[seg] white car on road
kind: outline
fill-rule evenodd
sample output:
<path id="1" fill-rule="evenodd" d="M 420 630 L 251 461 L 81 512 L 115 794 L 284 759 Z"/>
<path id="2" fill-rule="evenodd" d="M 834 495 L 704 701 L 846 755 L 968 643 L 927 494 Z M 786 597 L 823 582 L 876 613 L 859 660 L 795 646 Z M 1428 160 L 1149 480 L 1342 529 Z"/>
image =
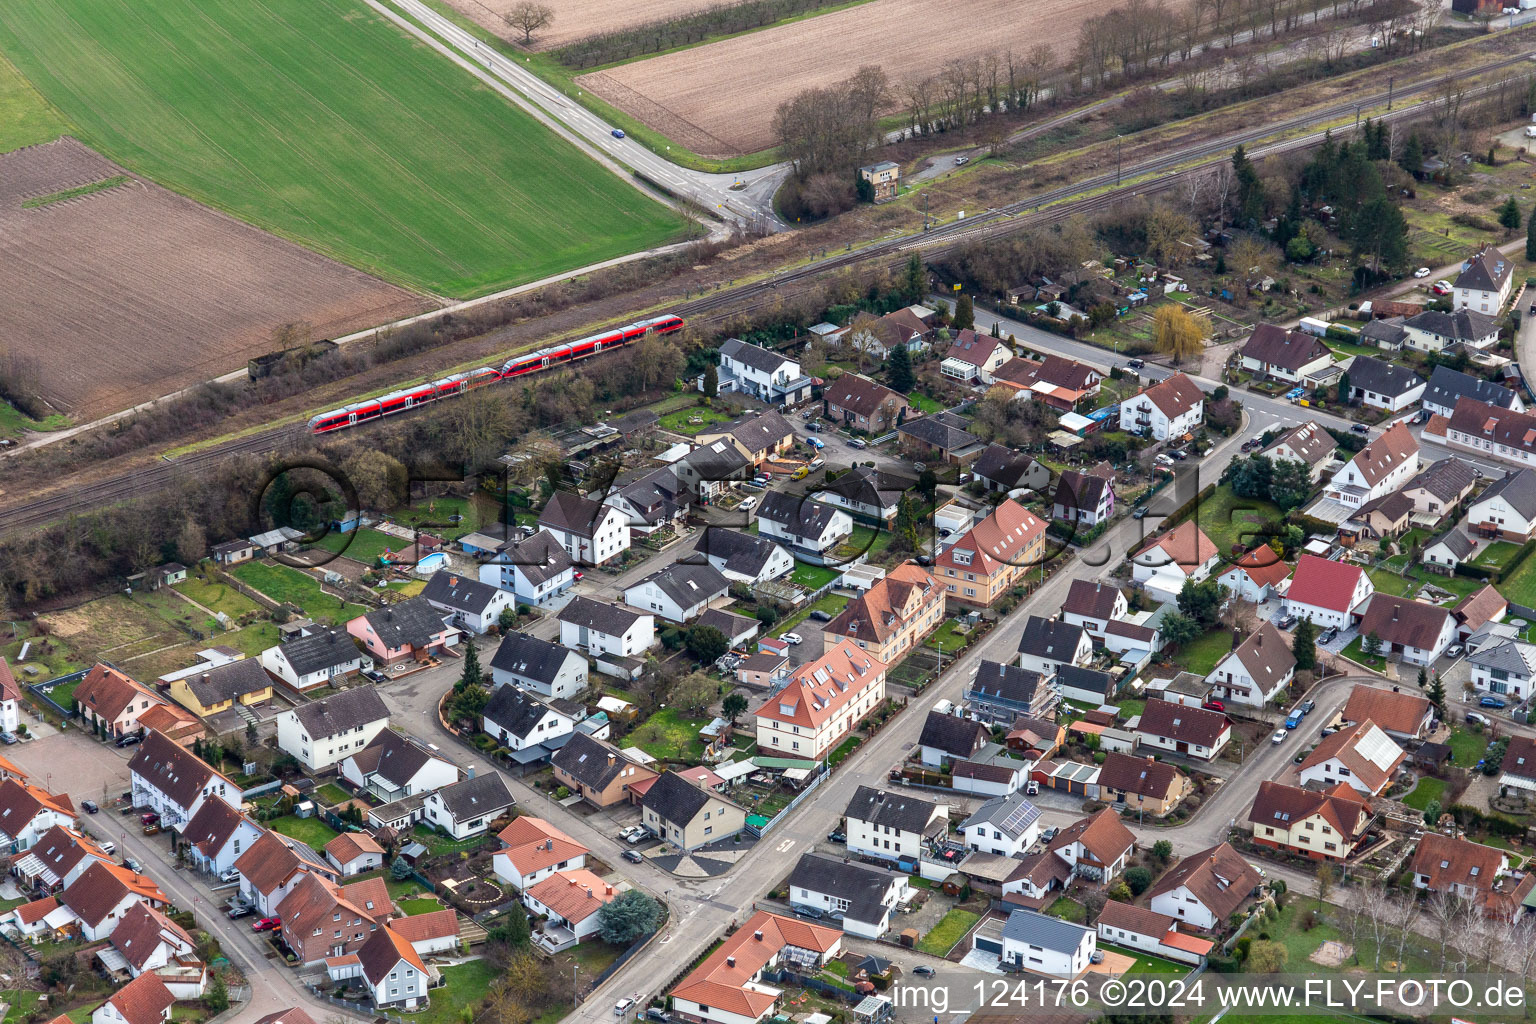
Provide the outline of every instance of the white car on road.
<path id="1" fill-rule="evenodd" d="M 1430 268 L 1426 267 L 1419 267 L 1414 273 L 1414 278 L 1421 279 L 1429 277 L 1431 272 Z"/>

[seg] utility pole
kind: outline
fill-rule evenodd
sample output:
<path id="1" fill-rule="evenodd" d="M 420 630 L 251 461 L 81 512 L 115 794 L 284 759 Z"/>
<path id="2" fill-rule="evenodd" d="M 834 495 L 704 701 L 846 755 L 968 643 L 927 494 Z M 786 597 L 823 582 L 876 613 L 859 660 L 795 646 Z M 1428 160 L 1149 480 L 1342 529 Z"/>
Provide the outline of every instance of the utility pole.
<path id="1" fill-rule="evenodd" d="M 1122 180 L 1122 163 L 1121 156 L 1122 150 L 1123 136 L 1117 134 L 1117 171 L 1116 184 L 1118 188 L 1121 184 Z"/>
<path id="2" fill-rule="evenodd" d="M 1389 112 L 1392 108 L 1393 104 L 1393 89 L 1395 81 L 1395 76 L 1389 76 L 1389 95 L 1387 109 Z"/>

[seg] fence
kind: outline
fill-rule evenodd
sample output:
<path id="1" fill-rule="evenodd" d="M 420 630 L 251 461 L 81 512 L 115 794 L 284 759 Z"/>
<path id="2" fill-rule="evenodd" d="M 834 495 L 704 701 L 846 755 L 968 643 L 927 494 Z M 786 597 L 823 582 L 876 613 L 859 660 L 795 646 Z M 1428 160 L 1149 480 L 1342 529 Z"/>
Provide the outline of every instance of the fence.
<path id="1" fill-rule="evenodd" d="M 760 839 L 770 831 L 802 802 L 807 797 L 819 787 L 831 774 L 830 770 L 823 765 L 822 770 L 815 779 L 811 782 L 771 819 L 764 826 L 745 825 L 745 831 Z"/>
<path id="2" fill-rule="evenodd" d="M 776 972 L 764 971 L 761 977 L 770 982 L 776 984 L 787 984 L 837 997 L 850 1004 L 855 1004 L 861 1001 L 864 997 L 858 993 L 818 978 L 805 976 L 788 970 L 781 970 Z"/>
<path id="3" fill-rule="evenodd" d="M 581 997 L 583 999 L 599 987 L 636 955 L 647 948 L 665 929 L 671 911 L 666 903 L 662 901 L 663 916 L 655 930 L 635 941 L 592 981 L 582 990 Z"/>
<path id="4" fill-rule="evenodd" d="M 392 1021 L 396 1024 L 411 1024 L 407 1019 L 379 1010 L 368 1004 L 354 1002 L 322 991 L 318 987 L 305 982 L 307 988 L 318 998 L 330 1003 L 344 1008 L 366 1019 L 375 1019 Z"/>
<path id="5" fill-rule="evenodd" d="M 77 712 L 73 707 L 66 709 L 53 700 L 45 691 L 56 686 L 76 682 L 82 679 L 88 674 L 89 670 L 83 670 L 62 676 L 37 684 L 25 684 L 32 695 L 45 705 L 53 709 L 64 718 L 72 718 L 77 717 Z M 101 662 L 111 668 L 110 663 Z"/>

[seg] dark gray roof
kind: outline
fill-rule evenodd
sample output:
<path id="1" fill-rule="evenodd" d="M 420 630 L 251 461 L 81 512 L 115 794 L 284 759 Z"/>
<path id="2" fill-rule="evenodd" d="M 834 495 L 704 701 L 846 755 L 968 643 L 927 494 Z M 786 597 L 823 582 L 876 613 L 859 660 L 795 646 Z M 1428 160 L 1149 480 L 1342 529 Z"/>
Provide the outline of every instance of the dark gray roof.
<path id="1" fill-rule="evenodd" d="M 243 659 L 188 677 L 186 681 L 193 696 L 205 707 L 264 690 L 271 686 L 271 680 L 257 659 Z M 348 645 L 355 652 L 356 648 L 349 641 Z"/>
<path id="2" fill-rule="evenodd" d="M 161 733 L 152 729 L 129 764 L 130 772 L 139 776 L 181 806 L 190 808 L 202 789 L 214 776 L 214 770 L 199 758 Z"/>
<path id="3" fill-rule="evenodd" d="M 444 613 L 427 602 L 422 596 L 418 595 L 405 601 L 366 613 L 365 618 L 379 640 L 389 648 L 415 647 L 428 645 L 432 638 L 445 629 Z"/>
<path id="4" fill-rule="evenodd" d="M 840 859 L 808 853 L 801 856 L 786 882 L 792 888 L 800 888 L 848 901 L 845 916 L 861 922 L 879 922 L 884 915 L 883 899 L 900 876 L 892 872 L 862 864 L 844 862 Z"/>
<path id="5" fill-rule="evenodd" d="M 696 448 L 681 460 L 693 468 L 703 480 L 726 480 L 742 473 L 752 462 L 732 444 L 724 440 L 715 440 L 709 444 Z"/>
<path id="6" fill-rule="evenodd" d="M 963 717 L 934 710 L 930 710 L 923 726 L 919 740 L 921 746 L 932 747 L 957 757 L 968 757 L 991 738 L 987 728 L 980 723 Z"/>
<path id="7" fill-rule="evenodd" d="M 577 731 L 551 758 L 552 764 L 568 774 L 584 785 L 596 790 L 603 790 L 624 768 L 633 764 L 613 746 Z"/>
<path id="8" fill-rule="evenodd" d="M 718 527 L 707 527 L 695 546 L 695 552 L 706 557 L 723 559 L 723 569 L 756 578 L 761 573 L 779 546 L 768 538 L 757 537 Z"/>
<path id="9" fill-rule="evenodd" d="M 699 616 L 696 624 L 702 626 L 707 625 L 717 627 L 729 640 L 749 631 L 755 633 L 760 625 L 758 620 L 720 609 L 708 609 Z"/>
<path id="10" fill-rule="evenodd" d="M 675 469 L 671 466 L 665 466 L 648 473 L 622 486 L 617 494 L 638 511 L 647 523 L 653 525 L 664 520 L 675 518 L 684 508 L 686 498 L 680 501 L 679 496 L 683 489 L 677 479 Z"/>
<path id="11" fill-rule="evenodd" d="M 1060 620 L 1031 615 L 1026 623 L 1017 648 L 1020 653 L 1064 663 L 1072 662 L 1085 632 L 1083 627 Z"/>
<path id="12" fill-rule="evenodd" d="M 763 496 L 757 514 L 758 518 L 779 524 L 787 528 L 795 536 L 803 538 L 818 538 L 840 510 L 815 501 L 809 496 L 804 496 L 781 491 L 770 491 Z"/>
<path id="13" fill-rule="evenodd" d="M 527 540 L 506 543 L 499 548 L 493 562 L 518 566 L 526 579 L 535 586 L 558 576 L 572 568 L 572 563 L 567 553 L 554 536 L 546 531 L 540 530 Z"/>
<path id="14" fill-rule="evenodd" d="M 354 760 L 365 774 L 376 774 L 396 786 L 401 786 L 410 781 L 421 768 L 433 759 L 447 760 L 436 756 L 411 739 L 389 729 L 383 729 L 364 749 L 354 756 Z"/>
<path id="15" fill-rule="evenodd" d="M 977 477 L 991 481 L 1009 489 L 1020 486 L 1037 462 L 1028 455 L 1011 450 L 993 442 L 987 446 L 972 464 L 971 470 Z"/>
<path id="16" fill-rule="evenodd" d="M 544 717 L 554 711 L 552 707 L 529 693 L 516 687 L 504 685 L 495 689 L 483 712 L 487 720 L 511 736 L 526 740 L 537 725 Z"/>
<path id="17" fill-rule="evenodd" d="M 1087 579 L 1073 579 L 1062 611 L 1098 619 L 1108 620 L 1113 616 L 1115 607 L 1121 593 L 1115 585 Z"/>
<path id="18" fill-rule="evenodd" d="M 730 338 L 721 344 L 719 351 L 722 357 L 728 356 L 736 361 L 767 373 L 774 373 L 786 362 L 794 362 L 792 358 L 779 354 L 735 338 Z"/>
<path id="19" fill-rule="evenodd" d="M 1103 497 L 1105 490 L 1109 488 L 1109 482 L 1099 477 L 1070 470 L 1061 473 L 1053 498 L 1053 504 L 1058 505 L 1067 510 L 1096 510 Z"/>
<path id="20" fill-rule="evenodd" d="M 706 601 L 725 594 L 729 591 L 729 582 L 722 573 L 706 562 L 695 563 L 677 562 L 649 576 L 633 585 L 629 589 L 651 582 L 682 609 L 687 609 L 702 601 Z"/>
<path id="21" fill-rule="evenodd" d="M 866 505 L 877 508 L 886 508 L 896 505 L 902 493 L 914 484 L 914 480 L 890 476 L 871 467 L 856 466 L 823 486 L 822 491 L 838 495 L 853 503 Z"/>
<path id="22" fill-rule="evenodd" d="M 375 690 L 369 686 L 360 686 L 311 703 L 299 705 L 292 710 L 308 735 L 313 739 L 334 736 L 363 725 L 389 719 L 388 709 Z"/>
<path id="23" fill-rule="evenodd" d="M 1454 287 L 1488 291 L 1498 291 L 1513 272 L 1513 260 L 1503 255 L 1496 247 L 1490 246 L 1473 256 L 1455 280 Z"/>
<path id="24" fill-rule="evenodd" d="M 961 830 L 974 825 L 986 824 L 1006 833 L 1012 838 L 1020 838 L 1032 824 L 1038 821 L 1041 815 L 1041 811 L 1020 792 L 1004 796 L 999 796 L 987 801 L 962 823 Z"/>
<path id="25" fill-rule="evenodd" d="M 844 812 L 846 817 L 863 821 L 879 826 L 889 826 L 896 830 L 923 833 L 936 810 L 936 804 L 906 793 L 890 793 L 860 785 Z"/>
<path id="26" fill-rule="evenodd" d="M 666 772 L 659 777 L 646 792 L 643 799 L 643 807 L 658 814 L 662 820 L 684 827 L 710 802 L 711 795 L 693 783 L 672 772 Z"/>
<path id="27" fill-rule="evenodd" d="M 438 798 L 456 821 L 477 817 L 493 817 L 514 804 L 514 799 L 500 775 L 492 770 L 472 777 L 468 778 L 435 791 Z"/>
<path id="28" fill-rule="evenodd" d="M 544 683 L 553 683 L 559 672 L 570 657 L 580 657 L 565 647 L 524 633 L 514 631 L 504 635 L 490 663 L 493 669 L 500 669 L 518 676 Z"/>
<path id="29" fill-rule="evenodd" d="M 1367 356 L 1356 356 L 1347 369 L 1350 386 L 1392 397 L 1400 396 L 1425 383 L 1423 378 L 1410 369 Z"/>
<path id="30" fill-rule="evenodd" d="M 1272 366 L 1278 366 L 1296 373 L 1302 367 L 1319 359 L 1330 357 L 1330 350 L 1318 337 L 1298 331 L 1292 331 L 1270 324 L 1258 324 L 1240 352 L 1241 356 Z"/>
<path id="31" fill-rule="evenodd" d="M 1361 328 L 1361 337 L 1378 344 L 1384 343 L 1391 348 L 1400 347 L 1406 337 L 1406 331 L 1403 326 L 1404 317 L 1399 316 L 1383 319 L 1373 320 Z"/>
<path id="32" fill-rule="evenodd" d="M 1040 672 L 1025 669 L 1013 664 L 1004 664 L 983 660 L 968 691 L 980 699 L 1013 702 L 1028 706 L 1032 701 L 1038 689 L 1046 680 Z"/>
<path id="33" fill-rule="evenodd" d="M 1476 550 L 1474 542 L 1459 528 L 1455 526 L 1429 541 L 1423 549 L 1427 551 L 1442 544 L 1451 552 L 1458 561 L 1463 561 L 1469 558 Z"/>
<path id="34" fill-rule="evenodd" d="M 1315 466 L 1332 456 L 1337 449 L 1337 442 L 1329 432 L 1315 421 L 1308 421 L 1287 431 L 1278 437 L 1260 453 L 1266 455 L 1281 445 L 1288 446 L 1307 466 Z"/>
<path id="35" fill-rule="evenodd" d="M 1475 664 L 1525 677 L 1536 675 L 1536 645 L 1516 640 L 1503 640 L 1468 656 L 1468 660 Z"/>
<path id="36" fill-rule="evenodd" d="M 473 614 L 482 614 L 501 592 L 494 586 L 483 583 L 471 576 L 449 570 L 443 570 L 434 574 L 428 581 L 419 596 L 430 602 L 444 605 L 455 610 Z"/>
<path id="37" fill-rule="evenodd" d="M 1464 397 L 1505 408 L 1513 408 L 1516 396 L 1514 392 L 1509 389 L 1444 365 L 1438 365 L 1433 370 L 1422 400 L 1425 404 L 1454 409 L 1458 401 Z"/>
<path id="38" fill-rule="evenodd" d="M 539 525 L 584 537 L 592 537 L 607 507 L 599 502 L 571 492 L 557 491 L 546 504 L 539 517 Z"/>
<path id="39" fill-rule="evenodd" d="M 645 614 L 614 605 L 603 603 L 579 596 L 572 599 L 557 615 L 558 620 L 582 626 L 608 635 L 619 636 L 631 627 Z"/>
<path id="40" fill-rule="evenodd" d="M 750 451 L 757 451 L 770 448 L 782 442 L 784 438 L 793 436 L 793 427 L 777 411 L 769 410 L 729 425 L 723 432 L 728 433 Z"/>
<path id="41" fill-rule="evenodd" d="M 1527 519 L 1536 518 L 1536 470 L 1520 469 L 1496 481 L 1480 494 L 1476 500 L 1480 503 L 1494 497 L 1501 497 L 1514 509 Z"/>
<path id="42" fill-rule="evenodd" d="M 351 635 L 343 630 L 322 630 L 307 636 L 301 636 L 280 645 L 281 652 L 298 675 L 305 675 L 324 670 L 335 669 L 358 660 L 362 655 Z"/>
<path id="43" fill-rule="evenodd" d="M 1447 457 L 1431 463 L 1405 486 L 1405 490 L 1423 488 L 1444 503 L 1453 503 L 1477 481 L 1479 474 L 1473 466 L 1455 457 Z"/>
<path id="44" fill-rule="evenodd" d="M 1461 309 L 1450 313 L 1434 310 L 1426 310 L 1405 321 L 1405 327 L 1418 329 L 1447 339 L 1454 343 L 1476 341 L 1497 334 L 1499 327 L 1495 319 L 1482 313 L 1468 309 Z"/>
<path id="45" fill-rule="evenodd" d="M 937 416 L 926 416 L 905 422 L 897 427 L 898 431 L 913 438 L 921 443 L 946 452 L 959 450 L 980 443 L 980 438 L 959 427 L 943 421 Z"/>
<path id="46" fill-rule="evenodd" d="M 1115 689 L 1113 677 L 1107 672 L 1071 665 L 1063 665 L 1057 671 L 1056 678 L 1058 685 L 1098 693 L 1103 693 L 1106 699 L 1113 696 Z"/>
<path id="47" fill-rule="evenodd" d="M 1003 929 L 1003 938 L 1057 952 L 1068 953 L 1074 951 L 1081 945 L 1084 935 L 1089 929 L 1027 909 L 1017 909 L 1011 913 Z"/>

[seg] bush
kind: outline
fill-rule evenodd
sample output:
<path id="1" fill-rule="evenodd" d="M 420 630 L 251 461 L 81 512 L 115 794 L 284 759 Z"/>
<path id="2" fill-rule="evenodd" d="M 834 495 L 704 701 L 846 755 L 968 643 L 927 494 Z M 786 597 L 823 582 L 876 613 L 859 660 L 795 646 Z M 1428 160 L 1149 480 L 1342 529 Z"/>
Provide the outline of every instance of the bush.
<path id="1" fill-rule="evenodd" d="M 1127 870 L 1124 874 L 1124 878 L 1133 896 L 1139 896 L 1151 886 L 1153 879 L 1150 871 L 1142 867 L 1134 867 Z"/>

